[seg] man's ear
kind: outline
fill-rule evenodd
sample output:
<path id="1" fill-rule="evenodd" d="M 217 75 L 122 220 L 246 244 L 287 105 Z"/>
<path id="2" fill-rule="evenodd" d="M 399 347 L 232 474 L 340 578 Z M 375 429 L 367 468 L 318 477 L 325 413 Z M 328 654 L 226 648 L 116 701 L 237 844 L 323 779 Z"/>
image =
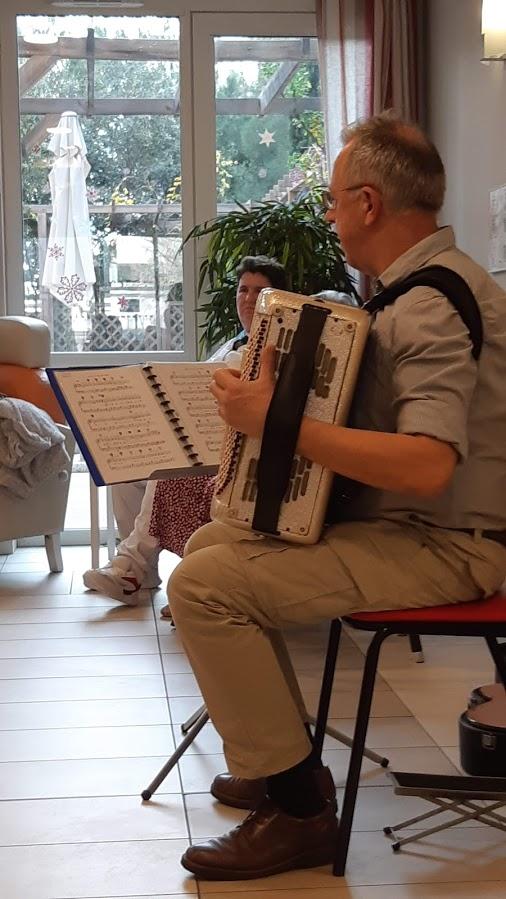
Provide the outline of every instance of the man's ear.
<path id="1" fill-rule="evenodd" d="M 362 198 L 364 217 L 364 224 L 369 225 L 374 224 L 378 219 L 383 209 L 383 201 L 380 192 L 373 187 L 366 184 L 362 189 Z"/>

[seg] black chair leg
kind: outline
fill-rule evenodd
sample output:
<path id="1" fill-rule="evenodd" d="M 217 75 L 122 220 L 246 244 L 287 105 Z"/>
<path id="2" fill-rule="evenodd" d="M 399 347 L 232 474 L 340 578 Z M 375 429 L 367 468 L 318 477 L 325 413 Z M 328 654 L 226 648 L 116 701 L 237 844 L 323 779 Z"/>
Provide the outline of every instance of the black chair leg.
<path id="1" fill-rule="evenodd" d="M 353 742 L 341 812 L 338 839 L 334 864 L 334 876 L 344 876 L 351 832 L 367 731 L 380 649 L 384 639 L 392 633 L 388 628 L 376 632 L 369 646 L 366 656 L 354 733 Z"/>
<path id="2" fill-rule="evenodd" d="M 340 619 L 334 619 L 331 623 L 329 634 L 324 670 L 317 714 L 314 737 L 314 747 L 321 758 L 332 691 L 342 626 Z"/>
<path id="3" fill-rule="evenodd" d="M 415 655 L 416 662 L 419 663 L 424 662 L 424 656 L 420 636 L 416 634 L 410 634 L 409 639 L 411 652 Z"/>

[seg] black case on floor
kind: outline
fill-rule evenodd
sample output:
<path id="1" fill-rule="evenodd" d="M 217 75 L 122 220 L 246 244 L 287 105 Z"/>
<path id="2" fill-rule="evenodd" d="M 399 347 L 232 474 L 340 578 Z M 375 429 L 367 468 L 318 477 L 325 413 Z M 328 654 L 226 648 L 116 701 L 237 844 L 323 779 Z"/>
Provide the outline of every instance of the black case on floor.
<path id="1" fill-rule="evenodd" d="M 471 695 L 467 711 L 462 714 L 459 719 L 460 759 L 463 770 L 470 775 L 485 777 L 506 777 L 506 692 L 502 684 L 489 684 L 475 689 Z"/>

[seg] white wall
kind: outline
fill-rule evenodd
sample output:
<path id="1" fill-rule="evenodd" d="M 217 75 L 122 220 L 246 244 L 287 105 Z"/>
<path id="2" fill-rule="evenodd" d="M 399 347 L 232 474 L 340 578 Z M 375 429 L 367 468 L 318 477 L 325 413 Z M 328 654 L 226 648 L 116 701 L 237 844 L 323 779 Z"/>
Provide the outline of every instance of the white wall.
<path id="1" fill-rule="evenodd" d="M 428 126 L 431 136 L 441 153 L 447 169 L 448 181 L 447 197 L 441 221 L 455 226 L 459 246 L 487 268 L 488 257 L 489 211 L 489 191 L 506 183 L 506 62 L 480 62 L 482 51 L 481 26 L 481 0 L 429 0 L 428 59 Z M 506 288 L 506 272 L 495 277 Z"/>

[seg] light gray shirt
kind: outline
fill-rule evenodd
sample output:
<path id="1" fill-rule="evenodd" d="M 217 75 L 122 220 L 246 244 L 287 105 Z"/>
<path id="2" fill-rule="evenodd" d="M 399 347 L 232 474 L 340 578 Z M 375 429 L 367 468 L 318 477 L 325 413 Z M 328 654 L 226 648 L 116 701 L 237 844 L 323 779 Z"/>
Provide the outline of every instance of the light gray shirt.
<path id="1" fill-rule="evenodd" d="M 376 517 L 415 520 L 450 528 L 506 529 L 506 294 L 482 267 L 456 248 L 453 230 L 446 226 L 420 242 L 396 260 L 381 276 L 381 285 L 387 287 L 426 265 L 443 265 L 460 274 L 468 284 L 480 308 L 484 334 L 483 349 L 477 363 L 472 356 L 469 333 L 460 316 L 447 298 L 432 288 L 416 287 L 376 314 L 372 327 L 355 397 L 352 425 L 358 428 L 411 435 L 425 435 L 453 445 L 460 459 L 449 486 L 442 495 L 428 499 L 363 487 L 348 510 L 347 518 Z"/>

